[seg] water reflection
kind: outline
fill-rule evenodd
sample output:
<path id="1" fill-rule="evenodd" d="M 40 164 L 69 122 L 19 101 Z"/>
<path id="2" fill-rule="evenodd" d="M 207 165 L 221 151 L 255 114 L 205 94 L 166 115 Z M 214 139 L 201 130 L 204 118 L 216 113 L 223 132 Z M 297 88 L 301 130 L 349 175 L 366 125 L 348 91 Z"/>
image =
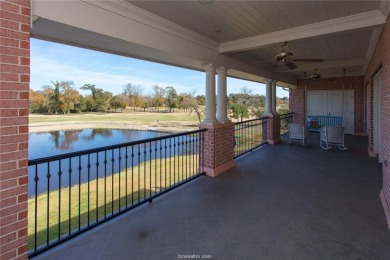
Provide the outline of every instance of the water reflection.
<path id="1" fill-rule="evenodd" d="M 111 129 L 92 129 L 92 130 L 91 134 L 82 136 L 83 140 L 88 141 L 92 141 L 94 140 L 96 136 L 102 136 L 107 138 L 112 136 L 113 134 L 113 130 Z M 125 131 L 129 132 L 128 131 L 130 130 L 116 130 L 123 133 Z"/>
<path id="2" fill-rule="evenodd" d="M 112 129 L 85 129 L 81 130 L 66 130 L 37 133 L 29 133 L 29 160 L 34 159 L 57 155 L 89 149 L 129 142 L 166 135 L 167 133 L 121 129 L 122 130 Z"/>
<path id="3" fill-rule="evenodd" d="M 95 152 L 88 155 L 76 156 L 71 158 L 58 160 L 53 160 L 49 163 L 42 163 L 38 165 L 29 167 L 29 196 L 56 189 L 60 187 L 67 187 L 100 178 L 104 178 L 129 167 L 133 167 L 145 162 L 157 159 L 160 160 L 161 168 L 163 159 L 166 164 L 166 158 L 176 158 L 184 155 L 186 164 L 190 160 L 195 160 L 190 156 L 198 153 L 199 145 L 199 141 L 196 136 L 184 136 L 170 137 L 165 139 L 104 151 Z M 100 129 L 86 129 L 75 131 L 62 131 L 34 134 L 30 134 L 30 159 L 42 158 L 55 155 L 111 145 L 130 142 L 159 136 L 168 135 L 164 133 L 144 131 Z M 177 159 L 173 159 L 173 167 L 175 167 Z M 184 168 L 184 158 L 182 162 Z"/>
<path id="4" fill-rule="evenodd" d="M 57 150 L 68 151 L 73 149 L 72 144 L 74 142 L 78 141 L 79 139 L 79 133 L 83 131 L 82 130 L 68 131 L 70 130 L 66 131 L 53 131 L 49 132 L 51 136 L 51 138 L 50 138 L 54 144 L 54 145 Z"/>

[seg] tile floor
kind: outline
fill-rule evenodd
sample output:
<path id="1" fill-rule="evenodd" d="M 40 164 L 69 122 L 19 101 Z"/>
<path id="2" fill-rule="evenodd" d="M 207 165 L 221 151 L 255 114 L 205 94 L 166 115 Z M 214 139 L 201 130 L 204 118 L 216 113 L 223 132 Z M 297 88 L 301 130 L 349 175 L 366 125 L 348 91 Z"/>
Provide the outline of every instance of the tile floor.
<path id="1" fill-rule="evenodd" d="M 144 259 L 180 259 L 179 255 L 204 255 L 219 259 L 390 259 L 390 231 L 387 227 L 379 196 L 382 183 L 381 165 L 367 155 L 367 138 L 350 136 L 345 137 L 349 151 L 340 151 L 336 149 L 325 151 L 319 148 L 319 136 L 311 133 L 311 146 L 290 145 L 285 142 L 278 145 L 268 145 L 237 160 L 236 167 L 216 178 L 202 177 L 141 207 L 72 240 L 35 258 L 36 259 Z"/>

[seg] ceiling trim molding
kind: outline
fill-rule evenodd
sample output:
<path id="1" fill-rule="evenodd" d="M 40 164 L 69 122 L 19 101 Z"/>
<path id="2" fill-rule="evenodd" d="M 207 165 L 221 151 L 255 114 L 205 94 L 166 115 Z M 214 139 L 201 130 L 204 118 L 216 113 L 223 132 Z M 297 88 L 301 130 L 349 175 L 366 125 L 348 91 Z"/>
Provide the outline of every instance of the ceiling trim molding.
<path id="1" fill-rule="evenodd" d="M 273 71 L 276 72 L 282 73 L 285 72 L 302 72 L 317 69 L 339 68 L 340 68 L 352 66 L 361 66 L 366 65 L 370 62 L 368 58 L 358 58 L 356 59 L 341 60 L 335 61 L 331 61 L 319 63 L 302 64 L 297 68 L 293 70 L 290 70 L 284 66 L 279 66 Z"/>
<path id="2" fill-rule="evenodd" d="M 81 1 L 94 6 L 116 14 L 126 18 L 143 24 L 164 32 L 189 41 L 213 50 L 218 52 L 219 43 L 184 27 L 163 18 L 153 14 L 131 4 L 124 1 L 85 0 L 81 0 Z"/>
<path id="3" fill-rule="evenodd" d="M 390 1 L 381 1 L 380 4 L 380 9 L 383 13 L 385 15 L 386 19 L 388 19 L 390 14 Z"/>
<path id="4" fill-rule="evenodd" d="M 283 41 L 288 41 L 306 38 L 331 34 L 346 31 L 382 25 L 386 24 L 386 17 L 378 10 L 362 13 L 330 20 L 317 23 L 300 26 L 292 28 L 269 33 L 246 38 L 236 40 L 222 43 L 220 45 L 219 52 L 222 53 L 237 52 L 256 49 L 272 44 L 279 43 Z"/>

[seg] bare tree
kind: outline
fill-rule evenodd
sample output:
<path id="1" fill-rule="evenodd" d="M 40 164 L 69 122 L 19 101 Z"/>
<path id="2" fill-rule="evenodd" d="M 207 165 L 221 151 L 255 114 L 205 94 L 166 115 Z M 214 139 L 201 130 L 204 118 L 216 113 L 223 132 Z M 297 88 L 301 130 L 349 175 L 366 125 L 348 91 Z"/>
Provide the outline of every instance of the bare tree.
<path id="1" fill-rule="evenodd" d="M 142 98 L 142 94 L 144 90 L 141 85 L 137 85 L 129 83 L 128 83 L 124 85 L 123 90 L 123 94 L 128 96 L 129 102 L 129 106 L 134 108 L 133 109 L 135 112 L 137 105 L 138 107 L 141 103 Z"/>
<path id="2" fill-rule="evenodd" d="M 191 93 L 189 93 L 185 96 L 185 100 L 183 102 L 183 106 L 190 109 L 189 110 L 190 114 L 193 112 L 195 112 L 198 118 L 199 123 L 200 123 L 204 114 L 204 106 L 200 104 L 199 98 L 198 100 L 197 97 L 195 97 L 196 90 Z"/>
<path id="3" fill-rule="evenodd" d="M 153 92 L 154 104 L 158 109 L 159 112 L 159 108 L 164 104 L 165 99 L 165 95 L 166 91 L 165 88 L 161 87 L 157 85 L 154 85 L 153 88 Z"/>

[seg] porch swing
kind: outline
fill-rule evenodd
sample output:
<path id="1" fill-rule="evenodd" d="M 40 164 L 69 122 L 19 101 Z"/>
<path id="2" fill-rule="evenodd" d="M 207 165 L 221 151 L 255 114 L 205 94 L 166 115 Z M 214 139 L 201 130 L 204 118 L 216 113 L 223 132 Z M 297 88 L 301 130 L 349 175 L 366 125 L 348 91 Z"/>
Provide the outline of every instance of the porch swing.
<path id="1" fill-rule="evenodd" d="M 342 126 L 324 126 L 320 128 L 320 147 L 325 150 L 332 148 L 332 145 L 336 145 L 340 150 L 346 150 L 349 148 L 344 145 L 345 128 L 341 125 Z M 343 78 L 342 107 L 341 113 L 341 118 L 343 118 L 344 112 L 344 99 L 345 79 L 346 69 L 343 69 L 344 74 Z"/>

